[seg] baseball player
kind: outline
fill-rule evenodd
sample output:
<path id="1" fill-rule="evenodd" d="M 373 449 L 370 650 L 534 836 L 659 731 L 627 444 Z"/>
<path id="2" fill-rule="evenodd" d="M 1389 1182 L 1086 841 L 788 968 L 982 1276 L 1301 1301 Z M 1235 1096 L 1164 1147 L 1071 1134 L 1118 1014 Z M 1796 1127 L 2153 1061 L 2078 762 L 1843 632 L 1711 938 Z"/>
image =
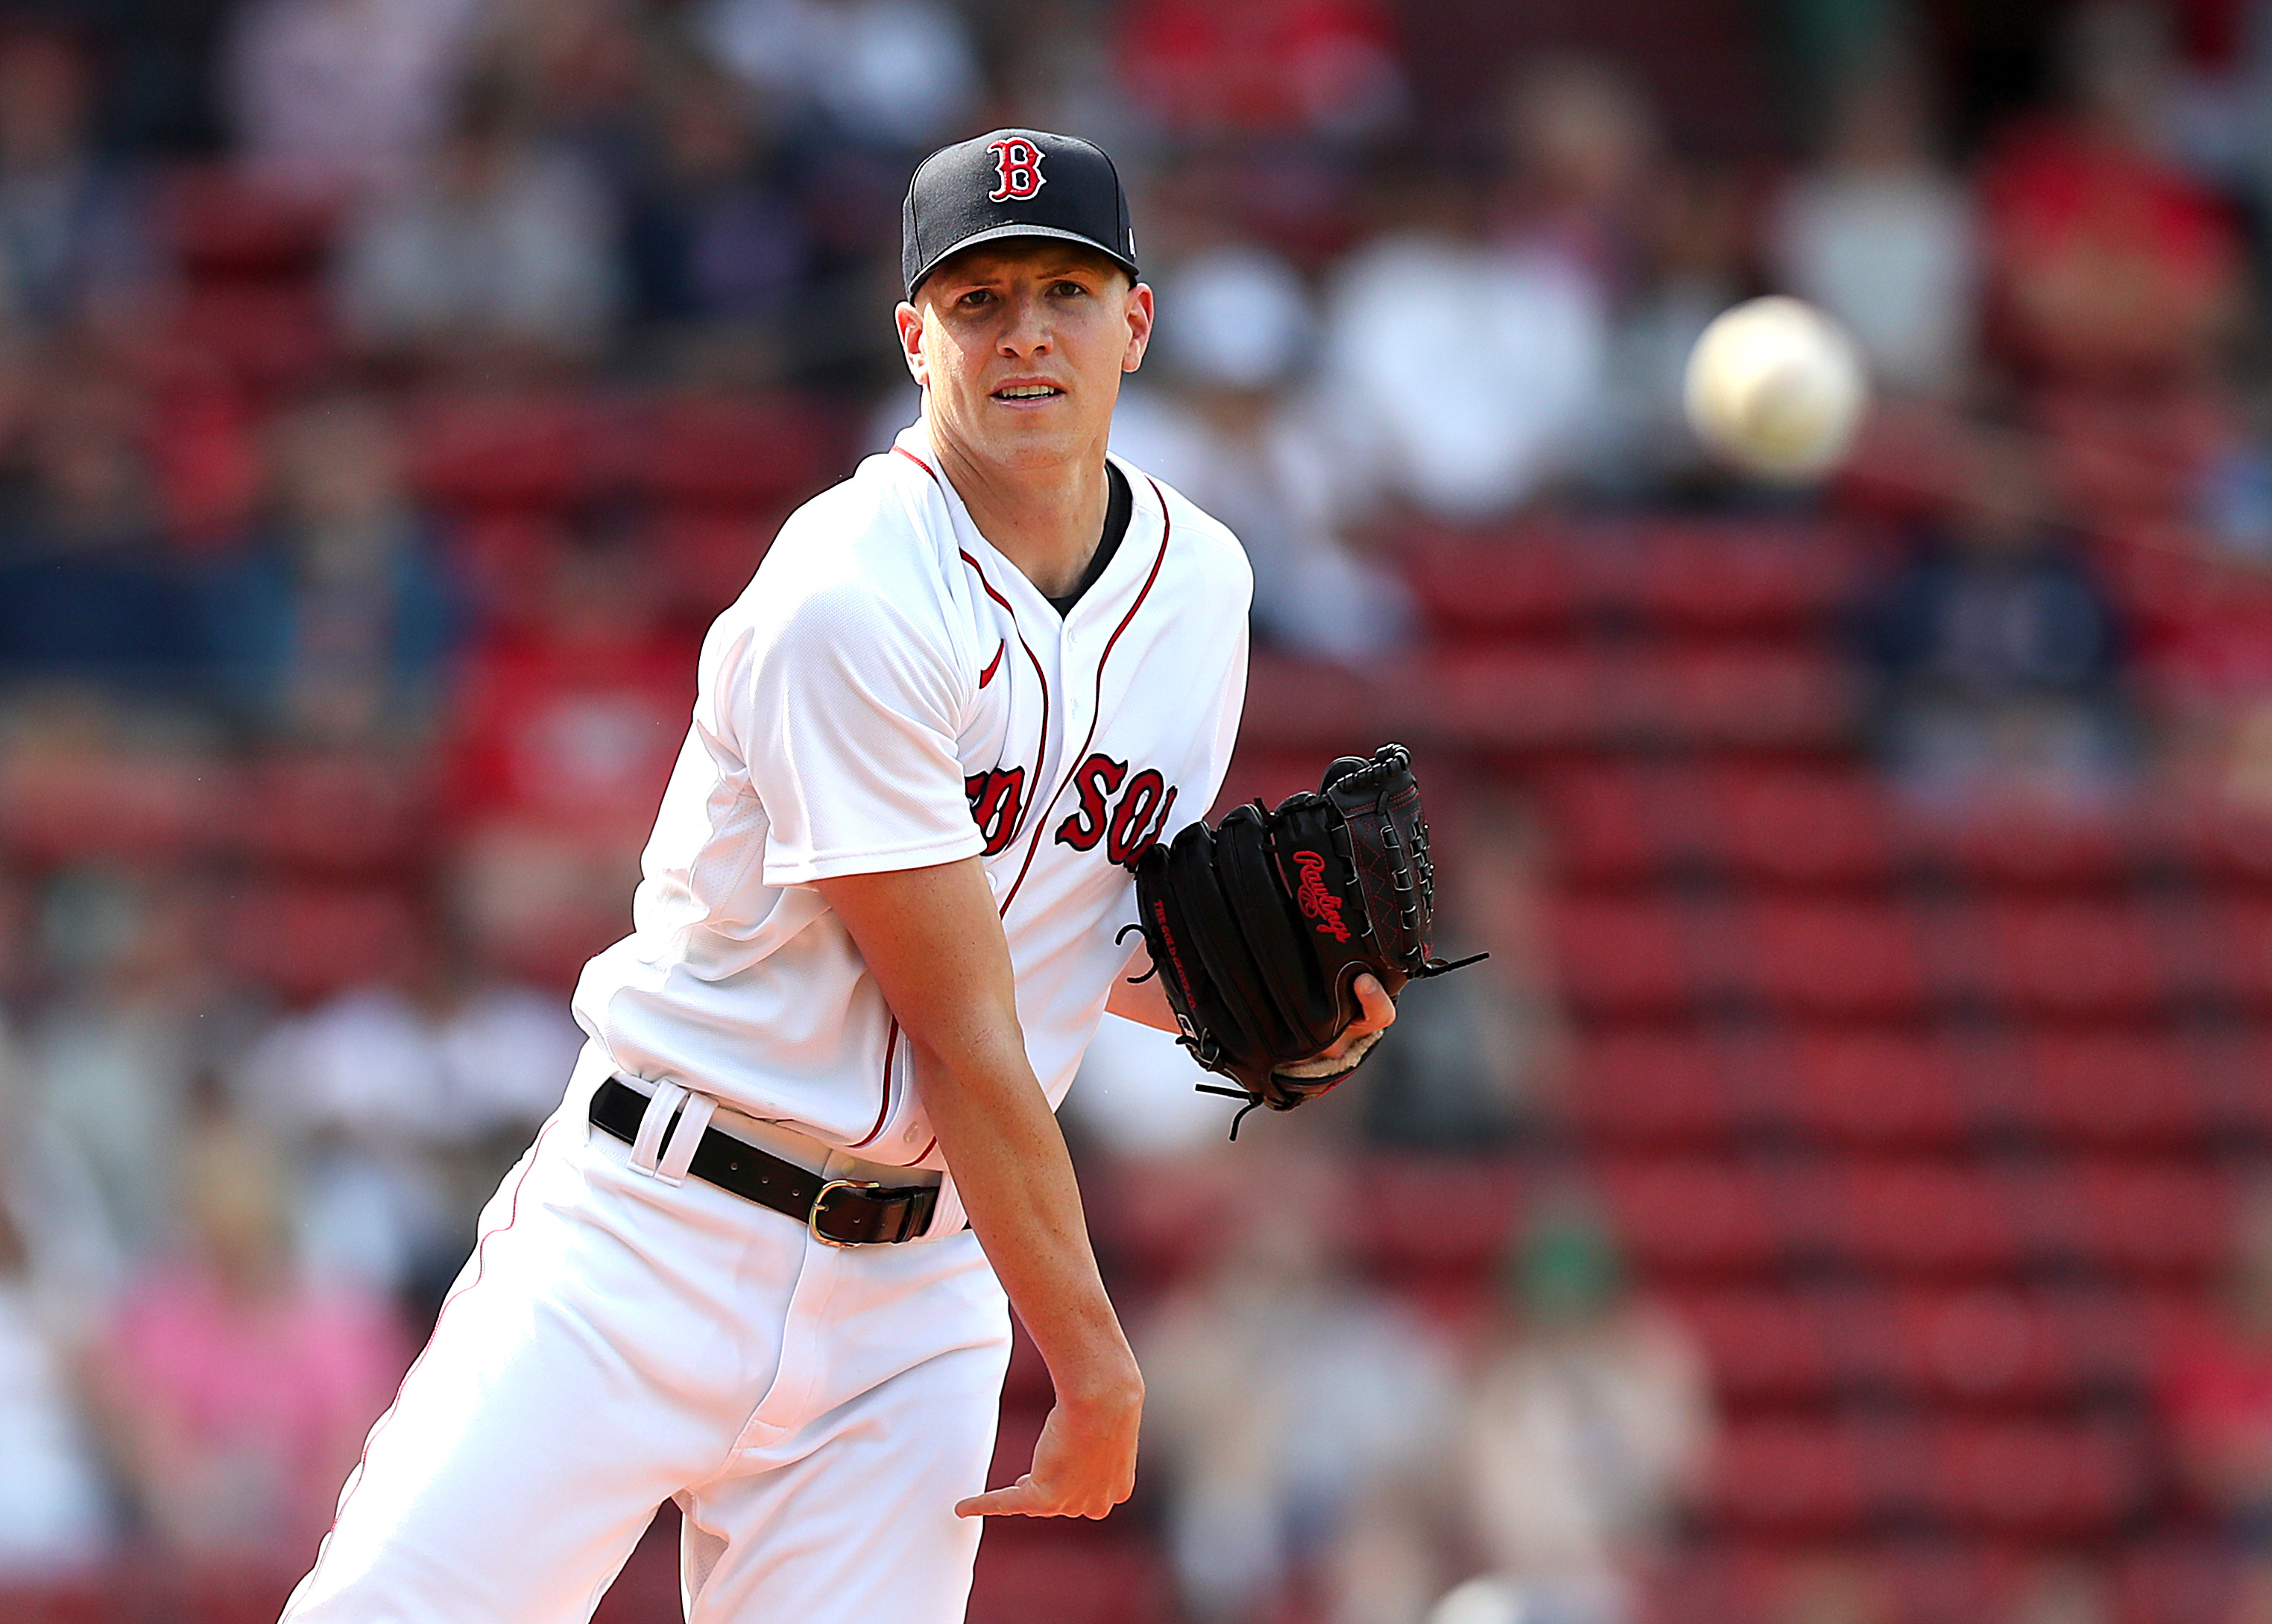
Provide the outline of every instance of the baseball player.
<path id="1" fill-rule="evenodd" d="M 983 1514 L 1101 1516 L 1132 1489 L 1142 1382 L 1098 1277 L 1054 1110 L 1105 1009 L 1172 1025 L 1156 984 L 1125 981 L 1134 864 L 1210 805 L 1226 768 L 1243 697 L 1250 575 L 1236 540 L 1215 521 L 1104 449 L 1120 376 L 1140 364 L 1154 320 L 1121 185 L 1105 153 L 1071 137 L 1012 129 L 939 150 L 917 168 L 906 199 L 900 333 L 924 410 L 893 448 L 790 517 L 749 588 L 707 634 L 694 715 L 644 856 L 632 935 L 587 966 L 574 1003 L 589 1039 L 559 1110 L 494 1198 L 430 1340 L 343 1490 L 337 1522 L 284 1613 L 297 1624 L 553 1624 L 587 1617 L 662 1499 L 682 1509 L 684 1602 L 690 1620 L 960 1620 Z M 1028 1475 L 984 1493 L 1009 1333 L 1005 1292 L 1050 1367 L 1057 1395 Z M 1331 1055 L 1357 1052 L 1394 1014 L 1372 980 Z"/>

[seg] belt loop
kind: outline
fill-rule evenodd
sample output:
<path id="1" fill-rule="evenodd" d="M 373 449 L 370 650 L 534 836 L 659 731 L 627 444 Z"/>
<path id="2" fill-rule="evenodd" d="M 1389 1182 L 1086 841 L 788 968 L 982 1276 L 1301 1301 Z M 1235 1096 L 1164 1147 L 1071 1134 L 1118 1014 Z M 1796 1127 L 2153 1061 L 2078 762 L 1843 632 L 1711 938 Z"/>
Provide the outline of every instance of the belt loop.
<path id="1" fill-rule="evenodd" d="M 668 1183 L 676 1185 L 685 1179 L 692 1158 L 708 1127 L 719 1102 L 712 1096 L 699 1092 L 690 1092 L 655 1168 L 655 1176 Z"/>
<path id="2" fill-rule="evenodd" d="M 629 1159 L 632 1169 L 652 1176 L 659 1176 L 658 1159 L 666 1134 L 676 1114 L 688 1098 L 688 1091 L 676 1083 L 659 1082 L 643 1113 Z M 668 1181 L 676 1183 L 679 1178 L 674 1177 Z"/>

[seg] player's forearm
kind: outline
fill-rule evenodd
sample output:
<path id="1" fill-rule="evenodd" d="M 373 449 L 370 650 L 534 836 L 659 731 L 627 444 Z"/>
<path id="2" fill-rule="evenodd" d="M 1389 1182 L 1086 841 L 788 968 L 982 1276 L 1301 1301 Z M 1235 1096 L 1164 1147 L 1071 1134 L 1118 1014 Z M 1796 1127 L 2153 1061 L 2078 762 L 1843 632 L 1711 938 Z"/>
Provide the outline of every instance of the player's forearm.
<path id="1" fill-rule="evenodd" d="M 1062 1403 L 1125 1404 L 1140 1401 L 1141 1387 L 1132 1354 L 1098 1275 L 1072 1168 L 1059 1128 L 1021 1052 L 951 1058 L 917 1047 L 916 1060 L 926 1109 L 967 1212 L 1013 1304 L 1048 1366 Z"/>

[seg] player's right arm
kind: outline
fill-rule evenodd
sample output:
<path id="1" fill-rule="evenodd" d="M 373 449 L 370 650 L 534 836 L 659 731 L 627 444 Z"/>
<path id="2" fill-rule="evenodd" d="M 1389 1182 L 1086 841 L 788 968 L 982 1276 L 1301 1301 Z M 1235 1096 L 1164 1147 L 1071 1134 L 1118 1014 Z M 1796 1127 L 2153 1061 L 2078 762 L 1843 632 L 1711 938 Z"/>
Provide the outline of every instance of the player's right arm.
<path id="1" fill-rule="evenodd" d="M 848 931 L 908 1041 L 925 1109 L 975 1232 L 1051 1375 L 1057 1397 L 1028 1472 L 1013 1486 L 962 1501 L 958 1514 L 1102 1516 L 1132 1493 L 1144 1385 L 1097 1270 L 1065 1143 L 1028 1056 L 1016 1009 L 1012 964 L 996 905 L 978 857 L 928 867 L 818 880 L 818 891 Z"/>

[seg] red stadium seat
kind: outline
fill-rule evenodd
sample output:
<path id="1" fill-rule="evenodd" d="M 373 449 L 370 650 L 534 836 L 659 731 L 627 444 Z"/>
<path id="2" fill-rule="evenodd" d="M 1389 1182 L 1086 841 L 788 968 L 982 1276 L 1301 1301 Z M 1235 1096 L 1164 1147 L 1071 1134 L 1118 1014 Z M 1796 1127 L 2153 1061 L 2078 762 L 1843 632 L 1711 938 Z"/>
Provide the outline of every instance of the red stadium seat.
<path id="1" fill-rule="evenodd" d="M 654 559 L 667 578 L 669 593 L 676 607 L 706 621 L 734 600 L 747 587 L 787 512 L 741 514 L 669 510 L 658 514 L 646 533 Z"/>
<path id="2" fill-rule="evenodd" d="M 1384 687 L 1377 679 L 1341 666 L 1297 660 L 1267 652 L 1257 652 L 1251 659 L 1246 701 L 1240 728 L 1241 748 L 1307 753 L 1320 764 L 1338 753 L 1369 754 L 1383 736 Z M 1316 786 L 1314 768 L 1308 787 Z"/>
<path id="3" fill-rule="evenodd" d="M 1762 1180 L 1741 1163 L 1690 1158 L 1618 1158 L 1608 1165 L 1606 1186 L 1618 1226 L 1630 1251 L 1645 1270 L 1708 1272 L 1757 1271 L 1780 1260 L 1781 1249 Z"/>
<path id="4" fill-rule="evenodd" d="M 1918 936 L 1911 917 L 1889 898 L 1858 901 L 1819 898 L 1761 900 L 1750 910 L 1750 937 L 1756 956 L 1751 968 L 1759 995 L 1771 1003 L 1795 1012 L 1842 1017 L 1911 1017 L 1923 1011 L 1927 991 Z"/>
<path id="5" fill-rule="evenodd" d="M 2077 1029 L 2052 1029 L 2039 1033 L 2028 1047 L 2040 1124 L 2052 1135 L 2084 1144 L 2128 1150 L 2183 1148 L 2200 1144 L 2207 1128 L 2185 1052 L 2170 1034 Z"/>
<path id="6" fill-rule="evenodd" d="M 2111 884 L 2125 876 L 2136 853 L 2137 832 L 2112 816 L 2066 816 L 2013 811 L 1984 814 L 1951 826 L 1935 825 L 1910 830 L 1910 836 L 1925 853 L 1965 876 L 1984 883 L 2017 885 L 2081 887 Z"/>
<path id="7" fill-rule="evenodd" d="M 1588 761 L 1548 771 L 1537 781 L 1559 878 L 1564 881 L 1626 881 L 1659 875 L 1670 866 L 1673 854 L 1663 837 L 1663 815 L 1670 809 L 1654 794 L 1645 769 L 1614 759 Z"/>
<path id="8" fill-rule="evenodd" d="M 1566 896 L 1558 900 L 1553 913 L 1553 939 L 1563 986 L 1577 1007 L 1590 1014 L 1660 1014 L 1679 1011 L 1691 1002 L 1696 994 L 1682 919 L 1675 905 L 1663 899 Z"/>
<path id="9" fill-rule="evenodd" d="M 1465 1156 L 1375 1156 L 1366 1158 L 1350 1179 L 1347 1211 L 1355 1241 L 1369 1262 L 1392 1278 L 1426 1272 L 1487 1273 L 1502 1260 L 1517 1229 L 1525 1188 L 1513 1164 Z"/>
<path id="10" fill-rule="evenodd" d="M 1647 1029 L 1612 1029 L 1595 1034 L 1577 1049 L 1570 1073 L 1570 1091 L 1579 1121 L 1588 1133 L 1605 1144 L 1714 1148 L 1724 1144 L 1736 1126 L 1736 1115 L 1727 1083 L 1709 1040 L 1695 1034 Z"/>
<path id="11" fill-rule="evenodd" d="M 1447 633 L 1531 633 L 1567 631 L 1579 613 L 1581 587 L 1577 558 L 1569 544 L 1553 533 L 1528 530 L 1484 537 L 1464 533 L 1422 532 L 1404 536 L 1397 545 L 1402 569 L 1431 623 Z"/>
<path id="12" fill-rule="evenodd" d="M 1895 849 L 1887 813 L 1887 795 L 1872 776 L 1862 771 L 1731 765 L 1717 772 L 1708 804 L 1718 850 L 1727 866 L 1741 877 L 1806 885 L 1866 884 L 1882 880 L 1894 867 Z"/>
<path id="13" fill-rule="evenodd" d="M 2014 1203 L 2026 1216 L 2031 1240 L 2048 1256 L 2120 1274 L 2199 1279 L 2221 1264 L 2229 1248 L 2232 1217 L 2230 1191 L 2213 1169 L 2188 1158 L 2151 1159 L 2077 1155 L 2055 1164 L 2009 1174 Z"/>
<path id="14" fill-rule="evenodd" d="M 2227 899 L 2212 921 L 2219 933 L 2222 961 L 2232 994 L 2254 1009 L 2272 1009 L 2272 896 L 2246 891 Z"/>
<path id="15" fill-rule="evenodd" d="M 1941 1538 L 1912 1544 L 1903 1542 L 1884 1553 L 1897 1617 L 1911 1620 L 1990 1620 L 2013 1617 L 2031 1549 L 2022 1543 L 1999 1538 Z"/>
<path id="16" fill-rule="evenodd" d="M 58 738 L 53 741 L 22 740 L 0 755 L 0 844 L 17 860 L 59 861 L 93 855 L 166 858 L 220 844 L 241 803 L 234 775 L 224 762 L 196 753 L 119 748 L 100 741 Z"/>
<path id="17" fill-rule="evenodd" d="M 2211 1168 L 2181 1159 L 2150 1161 L 2095 1157 L 2079 1164 L 2081 1206 L 2090 1256 L 2106 1266 L 2149 1273 L 2203 1277 L 2222 1266 L 2231 1248 L 2234 1218 L 2231 1190 Z"/>
<path id="18" fill-rule="evenodd" d="M 1715 1390 L 1724 1401 L 1738 1404 L 1806 1403 L 1827 1397 L 1833 1389 L 1833 1363 L 1820 1308 L 1812 1298 L 1790 1291 L 1744 1286 L 1721 1286 L 1682 1292 L 1670 1301 L 1673 1312 L 1693 1330 L 1704 1349 Z"/>
<path id="19" fill-rule="evenodd" d="M 2179 1531 L 2118 1552 L 2112 1568 L 2118 1624 L 2229 1624 L 2244 1611 L 2237 1605 L 2242 1593 L 2240 1553 L 2222 1539 Z"/>
<path id="20" fill-rule="evenodd" d="M 2114 1531 L 2141 1503 L 2146 1487 L 2146 1469 L 2139 1441 L 2127 1433 L 2098 1424 L 2072 1425 L 2007 1419 L 1995 1421 L 1945 1421 L 1936 1427 L 1931 1441 L 1934 1508 L 1953 1525 L 2010 1535 L 2067 1539 L 2102 1538 Z"/>
<path id="21" fill-rule="evenodd" d="M 1785 1108 L 1801 1132 L 1828 1144 L 1864 1149 L 1935 1150 L 1953 1148 L 1963 1140 L 1969 1124 L 1954 1061 L 1942 1040 L 1929 1033 L 1895 1030 L 1827 1026 L 1805 1029 L 1792 1041 L 1793 1063 Z"/>
<path id="22" fill-rule="evenodd" d="M 2259 1142 L 2272 1142 L 2272 1032 L 2257 1025 L 2242 1025 L 2187 1035 L 2186 1044 L 2199 1084 L 2202 1110 L 2217 1135 Z"/>
<path id="23" fill-rule="evenodd" d="M 295 1002 L 310 1002 L 356 983 L 388 980 L 404 973 L 417 940 L 415 919 L 398 892 L 383 886 L 310 883 L 277 883 L 245 888 L 230 897 L 220 924 L 220 956 L 228 968 Z"/>
<path id="24" fill-rule="evenodd" d="M 1929 1398 L 1969 1404 L 2014 1405 L 2069 1399 L 2081 1382 L 2064 1320 L 2048 1300 L 1998 1287 L 1908 1287 L 1896 1293 L 1891 1305 L 1892 1333 L 1909 1388 Z"/>
<path id="25" fill-rule="evenodd" d="M 329 245 L 334 221 L 333 210 L 306 194 L 258 183 L 229 166 L 215 165 L 181 169 L 167 180 L 161 201 L 161 218 L 177 262 L 192 280 L 278 279 L 314 276 Z"/>
<path id="26" fill-rule="evenodd" d="M 1741 523 L 1666 525 L 1647 533 L 1640 541 L 1636 585 L 1642 614 L 1665 629 L 1721 632 L 1815 628 L 1850 601 L 1859 577 L 1857 557 L 1849 537 L 1827 526 Z"/>
<path id="27" fill-rule="evenodd" d="M 246 854 L 273 864 L 351 874 L 385 869 L 411 858 L 424 828 L 430 786 L 414 766 L 392 756 L 349 751 L 304 750 L 276 753 L 250 765 L 245 774 L 241 808 L 230 831 Z"/>
<path id="28" fill-rule="evenodd" d="M 1862 1444 L 1851 1425 L 1842 1421 L 1769 1416 L 1735 1421 L 1725 1429 L 1715 1452 L 1710 1508 L 1719 1525 L 1738 1531 L 1783 1537 L 1829 1538 L 1857 1531 L 1870 1511 Z"/>
<path id="29" fill-rule="evenodd" d="M 1103 1535 L 1084 1529 L 1040 1525 L 1019 1529 L 990 1528 L 977 1559 L 966 1624 L 1029 1624 L 1043 1619 L 1052 1624 L 1152 1624 L 1174 1615 L 1170 1584 L 1155 1541 L 1123 1534 Z M 995 1476 L 989 1482 L 1008 1482 L 1026 1469 L 1029 1456 L 1009 1477 Z"/>
<path id="30" fill-rule="evenodd" d="M 724 398 L 695 398 L 664 402 L 654 407 L 633 443 L 632 476 L 634 488 L 661 505 L 743 512 L 754 509 L 782 510 L 813 494 L 831 479 L 841 426 L 807 400 L 751 401 Z"/>
<path id="31" fill-rule="evenodd" d="M 1962 972 L 1977 993 L 2008 1008 L 2072 1018 L 2145 1016 L 2162 1009 L 2166 994 L 2152 921 L 2144 910 L 2132 903 L 2067 900 L 1991 902 L 1979 910 L 1976 929 L 1962 941 L 1969 952 Z"/>
<path id="32" fill-rule="evenodd" d="M 1433 726 L 1471 748 L 1494 749 L 1558 748 L 1600 741 L 1611 723 L 1604 704 L 1603 676 L 1598 660 L 1581 649 L 1562 644 L 1518 644 L 1442 651 L 1427 659 L 1420 690 L 1430 693 Z"/>
<path id="33" fill-rule="evenodd" d="M 1809 1175 L 1826 1188 L 1818 1200 L 1837 1213 L 1836 1241 L 1846 1255 L 1862 1267 L 1908 1273 L 1977 1275 L 2005 1272 L 2017 1263 L 2018 1245 L 2002 1190 L 1992 1176 L 1968 1164 L 1935 1159 L 1857 1158 L 1826 1165 Z"/>
<path id="34" fill-rule="evenodd" d="M 336 357 L 340 343 L 329 305 L 318 288 L 293 285 L 220 283 L 191 288 L 183 294 L 171 314 L 171 337 L 180 346 L 218 363 L 233 378 L 258 391 L 274 391 L 301 387 L 320 377 Z"/>
<path id="35" fill-rule="evenodd" d="M 477 394 L 440 398 L 426 403 L 413 414 L 414 439 L 411 464 L 415 481 L 430 501 L 459 510 L 554 510 L 568 508 L 604 488 L 613 473 L 604 454 L 613 441 L 592 402 L 572 396 Z"/>
<path id="36" fill-rule="evenodd" d="M 1632 658 L 1612 667 L 1613 708 L 1619 733 L 1702 748 L 1787 749 L 1835 745 L 1848 734 L 1854 707 L 1854 682 L 1846 667 L 1810 648 L 1732 643 L 1670 648 Z"/>
<path id="37" fill-rule="evenodd" d="M 1952 914 L 1942 962 L 1957 991 L 2000 1009 L 2073 1020 L 2152 1016 L 2166 1003 L 2160 958 L 2150 916 L 2130 902 L 2000 898 Z"/>

